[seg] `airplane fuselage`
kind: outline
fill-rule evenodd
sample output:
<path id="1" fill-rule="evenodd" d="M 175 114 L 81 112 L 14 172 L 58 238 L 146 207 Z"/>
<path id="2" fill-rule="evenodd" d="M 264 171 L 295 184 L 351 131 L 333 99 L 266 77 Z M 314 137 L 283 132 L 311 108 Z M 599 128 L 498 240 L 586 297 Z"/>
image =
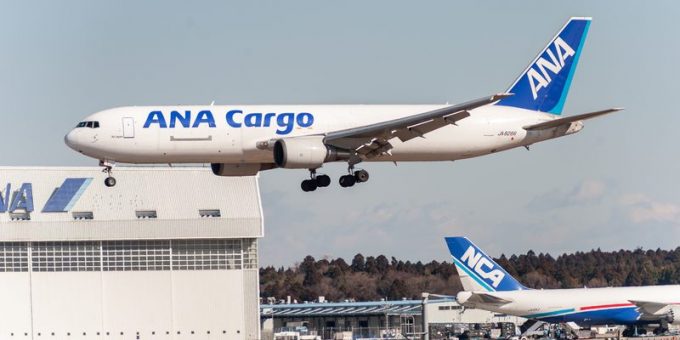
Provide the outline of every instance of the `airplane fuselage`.
<path id="1" fill-rule="evenodd" d="M 490 293 L 494 296 L 512 301 L 503 305 L 476 302 L 472 303 L 466 302 L 464 296 L 459 296 L 459 301 L 467 306 L 544 321 L 551 323 L 574 322 L 580 325 L 591 325 L 620 324 L 625 325 L 647 323 L 658 323 L 661 318 L 665 318 L 666 313 L 655 318 L 644 316 L 632 301 L 652 301 L 680 307 L 680 285 L 667 285 L 665 286 L 626 287 L 535 290 L 501 291 Z M 674 319 L 665 321 L 677 323 L 680 315 L 676 315 Z"/>
<path id="2" fill-rule="evenodd" d="M 231 105 L 227 106 L 177 106 L 123 107 L 103 111 L 90 115 L 83 122 L 97 122 L 97 128 L 84 127 L 73 129 L 66 137 L 67 144 L 83 154 L 103 161 L 140 164 L 161 163 L 195 163 L 268 164 L 274 162 L 271 150 L 258 148 L 258 142 L 307 135 L 322 135 L 326 133 L 404 117 L 445 107 L 441 105 Z M 479 156 L 530 144 L 576 132 L 582 128 L 582 122 L 573 123 L 567 127 L 528 132 L 522 127 L 555 119 L 554 115 L 511 107 L 487 105 L 470 111 L 469 117 L 407 142 L 391 140 L 393 147 L 389 153 L 364 161 L 449 161 Z"/>

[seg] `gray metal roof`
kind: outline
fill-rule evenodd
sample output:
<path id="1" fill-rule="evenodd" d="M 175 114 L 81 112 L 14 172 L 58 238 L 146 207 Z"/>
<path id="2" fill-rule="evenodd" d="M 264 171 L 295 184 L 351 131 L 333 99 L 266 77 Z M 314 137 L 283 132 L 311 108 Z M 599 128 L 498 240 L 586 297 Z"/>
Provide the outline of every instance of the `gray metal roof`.
<path id="1" fill-rule="evenodd" d="M 262 305 L 260 307 L 261 317 L 304 317 L 327 316 L 367 316 L 401 315 L 405 314 L 410 315 L 421 314 L 422 306 L 422 301 L 418 300 L 400 300 L 398 301 L 358 302 L 326 303 L 288 304 Z"/>

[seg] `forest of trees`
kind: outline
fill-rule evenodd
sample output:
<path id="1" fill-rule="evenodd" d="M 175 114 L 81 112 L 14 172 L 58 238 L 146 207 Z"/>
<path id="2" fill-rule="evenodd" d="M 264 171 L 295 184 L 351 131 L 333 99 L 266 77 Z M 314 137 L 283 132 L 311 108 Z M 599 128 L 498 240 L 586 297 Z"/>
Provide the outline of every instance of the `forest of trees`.
<path id="1" fill-rule="evenodd" d="M 321 295 L 331 302 L 351 299 L 362 301 L 385 299 L 396 300 L 404 298 L 419 299 L 421 292 L 452 295 L 462 289 L 454 265 L 450 262 L 441 262 L 434 261 L 427 263 L 403 261 L 383 256 L 367 257 L 357 254 L 349 264 L 341 258 L 316 260 L 308 255 L 301 263 L 289 268 L 264 267 L 260 269 L 261 298 L 284 299 L 288 296 L 299 301 L 314 301 Z M 503 256 L 495 260 L 509 273 L 531 288 L 560 288 L 651 285 L 680 283 L 680 247 L 673 250 L 643 250 L 607 252 L 596 250 L 560 256 L 556 259 L 546 254 L 535 254 L 532 250 L 524 255 L 507 257 Z"/>

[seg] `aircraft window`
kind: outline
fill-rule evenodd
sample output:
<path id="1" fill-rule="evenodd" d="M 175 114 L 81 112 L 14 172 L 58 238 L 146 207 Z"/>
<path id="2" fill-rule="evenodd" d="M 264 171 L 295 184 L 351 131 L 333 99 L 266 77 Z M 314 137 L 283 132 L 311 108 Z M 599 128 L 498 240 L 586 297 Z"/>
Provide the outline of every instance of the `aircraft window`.
<path id="1" fill-rule="evenodd" d="M 90 128 L 99 128 L 100 126 L 99 122 L 97 121 L 85 121 L 78 123 L 76 127 L 79 128 L 87 127 Z"/>

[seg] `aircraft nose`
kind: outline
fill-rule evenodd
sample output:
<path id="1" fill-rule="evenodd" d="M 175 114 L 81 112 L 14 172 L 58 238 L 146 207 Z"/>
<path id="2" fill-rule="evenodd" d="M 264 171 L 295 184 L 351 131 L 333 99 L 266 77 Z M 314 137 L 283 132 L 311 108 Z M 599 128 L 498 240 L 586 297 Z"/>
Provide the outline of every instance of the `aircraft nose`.
<path id="1" fill-rule="evenodd" d="M 72 149 L 79 152 L 78 147 L 80 144 L 80 135 L 77 131 L 73 130 L 71 130 L 64 138 L 65 144 L 71 148 Z"/>

